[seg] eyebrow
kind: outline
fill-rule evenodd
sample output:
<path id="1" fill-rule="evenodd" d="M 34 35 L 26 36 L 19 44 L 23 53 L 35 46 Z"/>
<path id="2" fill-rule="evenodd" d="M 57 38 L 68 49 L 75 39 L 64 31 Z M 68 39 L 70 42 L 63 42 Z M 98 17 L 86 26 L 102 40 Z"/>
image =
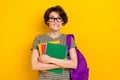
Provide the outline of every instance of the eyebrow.
<path id="1" fill-rule="evenodd" d="M 56 18 L 54 16 L 50 16 L 48 17 L 53 17 Z M 56 17 L 59 18 L 61 18 L 61 16 Z"/>

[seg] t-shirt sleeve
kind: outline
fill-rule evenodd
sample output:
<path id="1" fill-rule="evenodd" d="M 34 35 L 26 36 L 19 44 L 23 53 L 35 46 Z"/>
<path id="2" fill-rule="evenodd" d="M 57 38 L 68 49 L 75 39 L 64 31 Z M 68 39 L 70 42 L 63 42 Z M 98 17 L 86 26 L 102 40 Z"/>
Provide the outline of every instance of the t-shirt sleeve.
<path id="1" fill-rule="evenodd" d="M 71 42 L 71 48 L 76 48 L 77 47 L 74 39 L 72 37 Z"/>
<path id="2" fill-rule="evenodd" d="M 35 38 L 33 42 L 31 50 L 36 49 L 38 49 L 38 45 L 40 42 L 40 37 L 38 36 L 36 37 Z"/>

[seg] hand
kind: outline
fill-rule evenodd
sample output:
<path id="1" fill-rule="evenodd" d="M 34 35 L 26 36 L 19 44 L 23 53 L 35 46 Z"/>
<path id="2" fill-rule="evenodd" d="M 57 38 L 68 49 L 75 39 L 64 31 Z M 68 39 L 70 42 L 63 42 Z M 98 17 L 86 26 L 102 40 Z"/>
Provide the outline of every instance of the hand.
<path id="1" fill-rule="evenodd" d="M 43 54 L 43 55 L 39 57 L 39 61 L 45 63 L 51 63 L 52 57 L 51 57 L 47 55 Z"/>

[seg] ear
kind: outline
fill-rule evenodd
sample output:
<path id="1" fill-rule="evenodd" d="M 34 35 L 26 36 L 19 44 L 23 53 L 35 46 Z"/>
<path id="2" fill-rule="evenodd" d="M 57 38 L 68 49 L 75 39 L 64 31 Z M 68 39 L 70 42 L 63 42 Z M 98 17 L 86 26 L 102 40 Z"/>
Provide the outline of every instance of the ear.
<path id="1" fill-rule="evenodd" d="M 47 21 L 47 24 L 49 28 L 49 21 Z"/>
<path id="2" fill-rule="evenodd" d="M 49 21 L 46 22 L 49 24 Z"/>
<path id="3" fill-rule="evenodd" d="M 62 26 L 64 22 L 62 20 Z"/>
<path id="4" fill-rule="evenodd" d="M 47 21 L 47 25 L 49 25 L 49 21 Z"/>

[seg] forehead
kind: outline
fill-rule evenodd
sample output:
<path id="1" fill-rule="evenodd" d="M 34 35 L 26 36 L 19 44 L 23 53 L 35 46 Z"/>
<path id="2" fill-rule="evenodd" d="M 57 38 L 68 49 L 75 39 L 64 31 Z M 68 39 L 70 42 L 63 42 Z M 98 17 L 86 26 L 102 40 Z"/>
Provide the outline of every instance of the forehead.
<path id="1" fill-rule="evenodd" d="M 53 11 L 48 15 L 51 17 L 60 17 L 59 13 L 55 11 Z"/>

